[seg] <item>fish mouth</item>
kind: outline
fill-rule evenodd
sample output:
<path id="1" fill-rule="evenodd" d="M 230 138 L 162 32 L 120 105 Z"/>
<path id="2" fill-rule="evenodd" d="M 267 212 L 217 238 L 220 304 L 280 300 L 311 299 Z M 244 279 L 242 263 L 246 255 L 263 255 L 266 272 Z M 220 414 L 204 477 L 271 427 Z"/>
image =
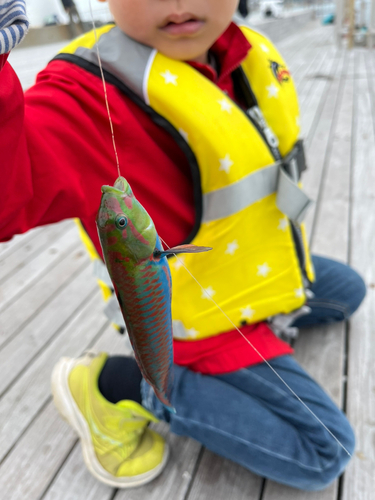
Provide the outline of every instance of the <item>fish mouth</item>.
<path id="1" fill-rule="evenodd" d="M 107 185 L 103 185 L 101 189 L 101 190 L 103 194 L 108 193 L 119 195 L 124 195 L 124 192 L 112 186 Z"/>

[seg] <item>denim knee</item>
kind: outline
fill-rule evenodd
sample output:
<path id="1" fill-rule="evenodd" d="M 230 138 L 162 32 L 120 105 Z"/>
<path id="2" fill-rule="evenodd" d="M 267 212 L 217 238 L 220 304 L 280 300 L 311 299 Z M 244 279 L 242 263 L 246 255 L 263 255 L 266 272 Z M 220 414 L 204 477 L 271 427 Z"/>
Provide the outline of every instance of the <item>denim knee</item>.
<path id="1" fill-rule="evenodd" d="M 350 287 L 353 291 L 352 298 L 348 303 L 349 309 L 349 316 L 351 316 L 358 308 L 364 299 L 367 292 L 367 288 L 365 283 L 362 277 L 353 269 L 351 269 L 352 272 L 350 278 Z"/>
<path id="2" fill-rule="evenodd" d="M 343 473 L 353 455 L 355 448 L 355 438 L 354 431 L 344 415 L 343 414 L 341 432 L 337 437 L 345 449 L 337 442 L 336 453 L 324 458 L 324 463 L 320 472 L 314 473 L 310 479 L 306 483 L 305 487 L 301 485 L 297 486 L 300 488 L 307 491 L 319 491 L 326 488 Z M 328 434 L 326 438 L 330 440 L 330 449 L 333 437 Z M 323 456 L 322 452 L 319 453 Z"/>

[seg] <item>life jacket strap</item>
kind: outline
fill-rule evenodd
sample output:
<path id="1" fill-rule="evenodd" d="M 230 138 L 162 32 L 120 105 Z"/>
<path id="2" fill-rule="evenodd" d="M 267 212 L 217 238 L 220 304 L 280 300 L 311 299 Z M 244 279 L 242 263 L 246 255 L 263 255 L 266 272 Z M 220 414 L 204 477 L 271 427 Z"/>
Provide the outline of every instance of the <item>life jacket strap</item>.
<path id="1" fill-rule="evenodd" d="M 202 222 L 209 222 L 230 216 L 273 193 L 277 192 L 277 207 L 293 222 L 302 222 L 312 201 L 302 190 L 298 185 L 299 174 L 305 167 L 304 156 L 301 152 L 301 144 L 297 143 L 290 154 L 283 160 L 251 173 L 240 180 L 223 188 L 212 191 L 203 195 L 203 209 Z"/>

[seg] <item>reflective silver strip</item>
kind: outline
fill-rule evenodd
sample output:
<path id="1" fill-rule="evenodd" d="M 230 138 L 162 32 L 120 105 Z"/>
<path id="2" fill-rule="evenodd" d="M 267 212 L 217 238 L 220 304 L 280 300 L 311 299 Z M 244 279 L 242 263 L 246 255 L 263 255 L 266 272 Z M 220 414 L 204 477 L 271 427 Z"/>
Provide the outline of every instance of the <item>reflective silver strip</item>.
<path id="1" fill-rule="evenodd" d="M 279 164 L 275 164 L 261 169 L 226 187 L 207 193 L 203 195 L 203 222 L 208 222 L 230 216 L 269 195 L 275 192 L 277 188 L 277 184 Z"/>
<path id="2" fill-rule="evenodd" d="M 144 76 L 146 73 L 149 59 L 154 51 L 152 48 L 137 42 L 125 34 L 117 27 L 100 36 L 99 41 L 99 50 L 103 68 L 115 76 L 145 101 L 145 97 L 143 94 Z M 97 53 L 95 47 L 90 49 L 89 48 L 79 47 L 74 54 L 98 66 Z"/>
<path id="3" fill-rule="evenodd" d="M 277 197 L 276 202 L 279 209 L 291 220 L 298 223 L 302 222 L 309 208 L 313 202 L 299 187 L 284 170 L 283 168 L 280 168 L 279 178 L 278 180 Z"/>
<path id="4" fill-rule="evenodd" d="M 286 173 L 282 167 L 280 162 L 273 165 L 263 168 L 224 188 L 219 189 L 203 195 L 203 213 L 202 222 L 209 222 L 230 216 L 271 194 L 277 191 L 277 207 L 290 219 L 297 222 L 302 222 L 308 208 L 312 202 L 308 197 Z"/>

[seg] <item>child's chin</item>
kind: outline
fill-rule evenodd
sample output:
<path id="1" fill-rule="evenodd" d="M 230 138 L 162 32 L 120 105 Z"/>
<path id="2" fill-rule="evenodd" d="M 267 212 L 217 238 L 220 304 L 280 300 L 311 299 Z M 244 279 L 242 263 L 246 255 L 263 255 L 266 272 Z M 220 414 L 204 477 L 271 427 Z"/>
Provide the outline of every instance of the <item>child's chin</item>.
<path id="1" fill-rule="evenodd" d="M 173 59 L 183 61 L 189 61 L 196 60 L 206 53 L 212 44 L 202 43 L 197 43 L 197 40 L 175 40 L 169 43 L 160 44 L 158 50 L 164 55 Z"/>

